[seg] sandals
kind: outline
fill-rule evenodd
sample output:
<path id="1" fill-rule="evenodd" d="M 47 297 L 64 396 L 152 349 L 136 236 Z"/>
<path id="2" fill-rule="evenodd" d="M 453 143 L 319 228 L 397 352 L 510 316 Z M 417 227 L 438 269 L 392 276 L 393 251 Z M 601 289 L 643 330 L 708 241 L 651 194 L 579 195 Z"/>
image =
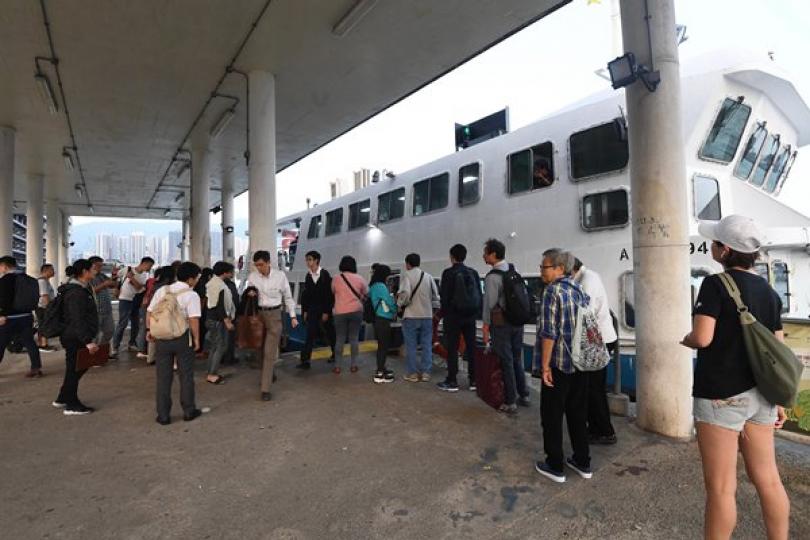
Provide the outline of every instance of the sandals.
<path id="1" fill-rule="evenodd" d="M 350 369 L 351 373 L 356 373 L 358 370 L 359 369 L 358 366 L 354 365 L 352 365 Z"/>
<path id="2" fill-rule="evenodd" d="M 220 385 L 225 383 L 225 377 L 221 375 L 217 375 L 217 379 L 213 380 L 206 378 L 206 381 L 211 384 L 216 385 Z"/>
<path id="3" fill-rule="evenodd" d="M 333 373 L 337 375 L 339 375 L 341 372 L 341 368 L 339 367 L 334 367 L 332 370 Z"/>

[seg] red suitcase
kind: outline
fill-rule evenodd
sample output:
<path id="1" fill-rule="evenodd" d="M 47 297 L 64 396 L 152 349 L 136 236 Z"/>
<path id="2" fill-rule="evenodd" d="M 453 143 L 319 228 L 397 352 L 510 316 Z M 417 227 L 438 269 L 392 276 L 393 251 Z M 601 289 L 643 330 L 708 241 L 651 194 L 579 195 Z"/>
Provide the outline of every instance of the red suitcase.
<path id="1" fill-rule="evenodd" d="M 477 388 L 477 394 L 484 402 L 496 409 L 498 409 L 504 402 L 504 385 L 500 359 L 492 352 L 486 352 L 481 348 L 476 348 L 474 353 L 475 369 L 475 380 Z"/>

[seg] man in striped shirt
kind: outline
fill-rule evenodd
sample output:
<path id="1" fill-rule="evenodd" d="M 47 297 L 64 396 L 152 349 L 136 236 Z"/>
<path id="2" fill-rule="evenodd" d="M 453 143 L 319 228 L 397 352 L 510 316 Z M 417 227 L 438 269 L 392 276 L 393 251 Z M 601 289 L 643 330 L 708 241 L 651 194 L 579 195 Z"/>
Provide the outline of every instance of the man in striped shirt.
<path id="1" fill-rule="evenodd" d="M 542 475 L 556 482 L 565 482 L 564 464 L 584 478 L 592 478 L 586 423 L 587 417 L 587 374 L 574 369 L 571 354 L 573 337 L 578 309 L 589 304 L 589 298 L 569 276 L 575 259 L 570 253 L 557 249 L 550 249 L 543 253 L 541 275 L 546 287 L 543 294 L 541 314 L 539 318 L 535 353 L 539 355 L 542 367 L 541 418 L 546 461 L 535 463 L 536 470 Z M 564 460 L 562 440 L 562 416 L 566 416 L 574 456 Z"/>

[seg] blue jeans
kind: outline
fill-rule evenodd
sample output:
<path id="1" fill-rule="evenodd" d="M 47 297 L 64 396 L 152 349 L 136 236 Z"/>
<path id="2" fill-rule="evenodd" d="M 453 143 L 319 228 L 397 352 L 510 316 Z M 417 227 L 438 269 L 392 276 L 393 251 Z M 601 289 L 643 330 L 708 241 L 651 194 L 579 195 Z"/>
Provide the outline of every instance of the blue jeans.
<path id="1" fill-rule="evenodd" d="M 523 339 L 523 326 L 512 326 L 507 324 L 502 326 L 491 326 L 491 341 L 492 351 L 500 358 L 504 381 L 505 401 L 506 405 L 515 405 L 518 397 L 528 397 L 529 393 L 526 383 L 522 357 Z"/>
<path id="2" fill-rule="evenodd" d="M 403 337 L 406 350 L 406 362 L 408 374 L 421 373 L 430 374 L 432 366 L 432 319 L 428 318 L 420 319 L 412 319 L 403 319 L 402 325 Z M 417 345 L 421 345 L 422 349 L 422 359 L 421 366 L 417 366 Z"/>
<path id="3" fill-rule="evenodd" d="M 113 349 L 118 350 L 123 337 L 123 335 L 130 321 L 131 312 L 133 308 L 133 302 L 129 300 L 119 300 L 118 311 L 118 320 L 113 339 Z M 130 338 L 130 343 L 134 345 L 136 336 L 132 335 Z"/>

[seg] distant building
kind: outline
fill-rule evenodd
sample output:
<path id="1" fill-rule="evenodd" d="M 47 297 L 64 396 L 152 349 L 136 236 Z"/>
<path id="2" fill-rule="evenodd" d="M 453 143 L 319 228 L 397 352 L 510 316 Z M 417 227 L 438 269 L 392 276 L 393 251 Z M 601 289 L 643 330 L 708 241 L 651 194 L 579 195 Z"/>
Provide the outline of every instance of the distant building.
<path id="1" fill-rule="evenodd" d="M 130 236 L 130 257 L 132 262 L 139 262 L 146 254 L 146 236 L 141 232 L 133 232 Z"/>

